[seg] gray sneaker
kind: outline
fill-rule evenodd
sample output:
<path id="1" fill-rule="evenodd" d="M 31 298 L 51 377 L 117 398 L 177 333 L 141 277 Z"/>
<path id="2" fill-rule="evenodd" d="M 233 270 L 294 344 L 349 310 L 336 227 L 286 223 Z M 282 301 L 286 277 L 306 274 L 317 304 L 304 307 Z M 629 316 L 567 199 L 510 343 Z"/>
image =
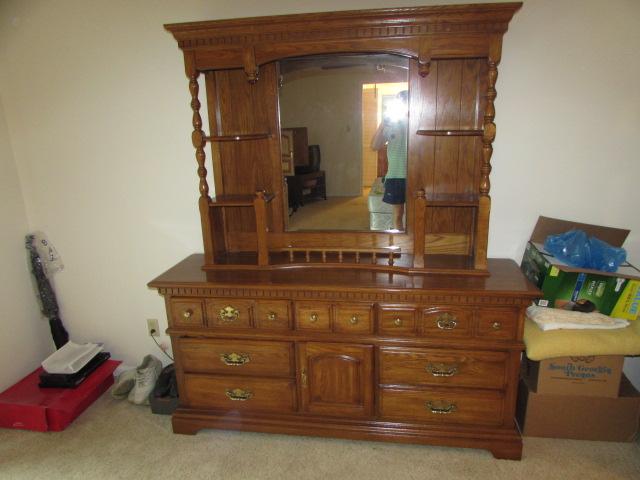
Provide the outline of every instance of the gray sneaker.
<path id="1" fill-rule="evenodd" d="M 149 401 L 148 398 L 153 389 L 163 367 L 159 359 L 152 355 L 148 355 L 144 357 L 142 364 L 135 369 L 135 384 L 133 388 L 129 393 L 128 400 L 133 403 L 139 405 L 148 405 Z"/>
<path id="2" fill-rule="evenodd" d="M 120 399 L 125 399 L 128 395 L 135 385 L 135 381 L 136 369 L 132 369 L 123 372 L 119 374 L 113 387 L 112 387 L 110 392 L 113 398 Z"/>

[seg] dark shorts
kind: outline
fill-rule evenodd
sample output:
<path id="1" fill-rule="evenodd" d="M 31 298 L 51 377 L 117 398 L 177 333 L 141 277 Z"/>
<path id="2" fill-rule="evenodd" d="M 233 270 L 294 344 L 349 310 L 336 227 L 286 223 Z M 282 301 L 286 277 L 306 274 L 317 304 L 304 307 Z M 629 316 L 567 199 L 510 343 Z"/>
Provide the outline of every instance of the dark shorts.
<path id="1" fill-rule="evenodd" d="M 382 201 L 386 203 L 395 205 L 400 204 L 404 204 L 406 200 L 406 180 L 401 178 L 390 178 L 385 180 L 384 185 L 384 193 Z"/>

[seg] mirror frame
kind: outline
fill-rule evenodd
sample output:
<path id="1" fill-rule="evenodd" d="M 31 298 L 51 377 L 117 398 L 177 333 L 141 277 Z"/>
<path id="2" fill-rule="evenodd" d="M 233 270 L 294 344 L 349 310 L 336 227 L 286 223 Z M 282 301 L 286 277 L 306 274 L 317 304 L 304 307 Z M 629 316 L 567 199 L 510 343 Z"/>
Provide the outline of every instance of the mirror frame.
<path id="1" fill-rule="evenodd" d="M 502 38 L 514 13 L 521 7 L 521 3 L 463 5 L 399 8 L 290 15 L 169 24 L 164 27 L 172 33 L 184 55 L 185 72 L 189 79 L 194 115 L 192 138 L 199 166 L 200 188 L 200 205 L 206 261 L 213 264 L 212 222 L 207 209 L 209 198 L 206 176 L 204 146 L 207 138 L 197 120 L 199 110 L 197 82 L 199 74 L 219 70 L 243 69 L 249 83 L 260 82 L 260 72 L 268 63 L 287 58 L 318 54 L 347 53 L 383 53 L 400 55 L 410 58 L 409 82 L 410 116 L 408 146 L 407 223 L 403 233 L 374 232 L 285 232 L 281 209 L 283 198 L 279 199 L 280 211 L 273 206 L 272 226 L 267 235 L 269 248 L 281 248 L 289 246 L 378 248 L 393 244 L 410 253 L 414 251 L 414 191 L 421 189 L 410 180 L 417 177 L 411 173 L 421 168 L 419 147 L 422 140 L 412 133 L 419 129 L 417 112 L 424 106 L 420 88 L 421 79 L 428 75 L 431 59 L 472 58 L 487 58 L 494 84 L 501 53 Z M 491 112 L 485 113 L 485 135 L 480 187 L 481 207 L 473 240 L 473 255 L 476 269 L 486 269 L 489 211 L 490 207 L 489 182 L 491 147 L 495 133 L 493 102 L 491 98 Z M 238 249 L 256 247 L 256 234 L 245 233 L 233 238 L 233 246 Z M 425 241 L 432 253 L 451 254 L 448 242 L 427 236 Z M 282 175 L 274 175 L 281 167 L 279 160 L 271 165 L 274 174 L 272 192 L 282 192 Z M 214 176 L 225 175 L 214 166 Z M 279 141 L 280 131 L 269 133 Z"/>

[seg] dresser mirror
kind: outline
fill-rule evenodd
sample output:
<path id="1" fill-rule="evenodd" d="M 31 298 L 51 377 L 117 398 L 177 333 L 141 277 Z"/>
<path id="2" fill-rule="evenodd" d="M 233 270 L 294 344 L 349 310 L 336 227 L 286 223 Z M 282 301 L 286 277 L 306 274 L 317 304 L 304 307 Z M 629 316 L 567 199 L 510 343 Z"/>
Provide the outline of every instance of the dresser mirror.
<path id="1" fill-rule="evenodd" d="M 306 266 L 416 273 L 431 272 L 487 276 L 487 257 L 492 146 L 496 134 L 494 99 L 502 37 L 518 4 L 491 4 L 480 6 L 449 6 L 242 19 L 167 25 L 183 51 L 192 109 L 192 138 L 197 166 L 198 204 L 203 235 L 204 270 L 247 269 L 267 270 Z M 386 182 L 404 180 L 406 190 L 396 189 L 391 203 L 381 200 L 390 189 Z M 384 119 L 399 115 L 408 128 L 384 129 L 403 122 Z M 401 168 L 392 168 L 391 159 L 402 157 Z M 313 214 L 327 207 L 329 212 Z"/>
<path id="2" fill-rule="evenodd" d="M 288 184 L 288 214 L 287 231 L 322 230 L 367 231 L 403 231 L 406 225 L 404 208 L 406 197 L 409 59 L 400 55 L 368 53 L 364 54 L 324 54 L 279 60 L 278 94 L 280 118 L 283 174 Z"/>

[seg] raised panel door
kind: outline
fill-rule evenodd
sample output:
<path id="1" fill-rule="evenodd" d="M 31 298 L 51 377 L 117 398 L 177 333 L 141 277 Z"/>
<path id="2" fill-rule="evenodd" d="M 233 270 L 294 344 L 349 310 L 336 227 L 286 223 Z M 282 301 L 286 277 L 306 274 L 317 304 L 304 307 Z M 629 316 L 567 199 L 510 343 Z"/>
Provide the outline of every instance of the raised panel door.
<path id="1" fill-rule="evenodd" d="M 373 380 L 372 375 L 373 353 L 373 347 L 368 345 L 333 344 L 327 343 L 310 343 L 298 344 L 299 371 L 302 409 L 308 413 L 335 416 L 352 416 L 365 417 L 371 415 L 373 403 Z"/>

